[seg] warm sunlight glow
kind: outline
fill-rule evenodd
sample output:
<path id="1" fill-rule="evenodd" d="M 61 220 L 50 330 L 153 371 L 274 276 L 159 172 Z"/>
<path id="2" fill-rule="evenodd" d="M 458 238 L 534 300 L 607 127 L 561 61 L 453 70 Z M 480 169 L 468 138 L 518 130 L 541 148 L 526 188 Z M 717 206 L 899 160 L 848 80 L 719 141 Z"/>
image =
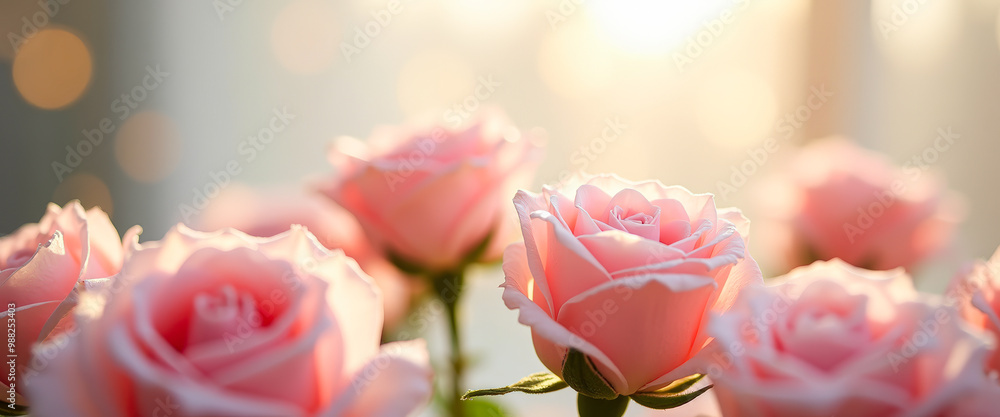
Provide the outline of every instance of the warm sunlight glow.
<path id="1" fill-rule="evenodd" d="M 714 19 L 718 19 L 721 12 L 728 11 L 734 18 L 726 20 L 735 21 L 736 14 L 745 6 L 745 1 L 708 0 L 700 1 L 672 0 L 595 0 L 591 3 L 586 4 L 591 18 L 611 42 L 628 52 L 644 55 L 658 55 L 667 53 L 701 30 L 714 30 L 724 32 L 727 23 L 721 22 L 717 26 L 711 23 Z M 725 35 L 720 32 L 718 36 Z"/>

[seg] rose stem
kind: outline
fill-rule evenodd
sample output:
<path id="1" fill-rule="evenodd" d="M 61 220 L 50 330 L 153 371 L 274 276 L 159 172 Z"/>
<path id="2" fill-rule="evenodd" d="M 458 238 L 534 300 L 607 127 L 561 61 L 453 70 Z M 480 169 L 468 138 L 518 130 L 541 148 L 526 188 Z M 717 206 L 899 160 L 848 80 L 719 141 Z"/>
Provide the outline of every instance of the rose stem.
<path id="1" fill-rule="evenodd" d="M 463 376 L 465 364 L 461 341 L 458 317 L 458 306 L 464 283 L 464 268 L 460 268 L 457 272 L 441 274 L 434 281 L 435 291 L 446 307 L 448 317 L 449 329 L 451 361 L 451 394 L 448 400 L 448 406 L 452 417 L 465 417 L 464 408 L 461 400 L 463 385 Z"/>

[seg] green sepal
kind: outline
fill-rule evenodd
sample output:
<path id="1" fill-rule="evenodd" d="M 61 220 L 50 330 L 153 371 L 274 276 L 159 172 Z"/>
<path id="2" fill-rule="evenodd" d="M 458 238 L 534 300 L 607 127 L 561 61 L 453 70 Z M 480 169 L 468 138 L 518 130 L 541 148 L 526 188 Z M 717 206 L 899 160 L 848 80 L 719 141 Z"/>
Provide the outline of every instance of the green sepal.
<path id="1" fill-rule="evenodd" d="M 629 403 L 629 398 L 624 396 L 619 396 L 614 399 L 596 399 L 580 393 L 577 398 L 578 412 L 580 417 L 619 417 L 623 416 Z"/>
<path id="2" fill-rule="evenodd" d="M 473 390 L 468 391 L 462 398 L 464 401 L 475 397 L 503 395 L 513 392 L 521 392 L 531 394 L 539 394 L 557 391 L 567 387 L 569 385 L 552 373 L 543 372 L 533 374 L 521 379 L 515 383 L 505 387 L 489 389 Z"/>
<path id="3" fill-rule="evenodd" d="M 577 392 L 589 397 L 602 400 L 612 400 L 618 397 L 618 394 L 595 368 L 590 358 L 578 350 L 570 348 L 564 360 L 562 372 L 564 381 Z"/>
<path id="4" fill-rule="evenodd" d="M 656 391 L 648 392 L 640 392 L 630 395 L 631 399 L 644 407 L 661 410 L 679 407 L 693 400 L 705 392 L 712 388 L 712 385 L 705 386 L 697 390 L 684 393 L 705 377 L 703 374 L 695 374 L 690 376 L 676 380 L 669 385 Z"/>

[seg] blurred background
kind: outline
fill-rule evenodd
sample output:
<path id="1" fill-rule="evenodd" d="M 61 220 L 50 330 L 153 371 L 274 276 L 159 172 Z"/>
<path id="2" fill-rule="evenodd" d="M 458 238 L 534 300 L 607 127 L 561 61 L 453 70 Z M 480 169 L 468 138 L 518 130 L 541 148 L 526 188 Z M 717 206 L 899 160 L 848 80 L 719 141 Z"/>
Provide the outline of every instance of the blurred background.
<path id="1" fill-rule="evenodd" d="M 331 172 L 324 155 L 328 142 L 341 134 L 365 138 L 374 127 L 417 119 L 448 123 L 465 120 L 484 107 L 500 107 L 521 129 L 545 129 L 548 153 L 533 187 L 575 172 L 615 172 L 631 180 L 654 178 L 699 192 L 715 192 L 720 206 L 740 206 L 753 221 L 762 195 L 751 191 L 770 166 L 766 162 L 740 186 L 722 196 L 719 184 L 770 137 L 784 138 L 772 160 L 810 140 L 834 134 L 846 136 L 903 164 L 931 145 L 941 129 L 951 129 L 960 139 L 931 164 L 966 201 L 966 216 L 955 249 L 940 256 L 917 274 L 922 288 L 939 291 L 957 268 L 974 258 L 987 258 L 1000 242 L 1000 201 L 989 178 L 1000 178 L 1000 166 L 993 159 L 1000 147 L 1000 52 L 997 26 L 1000 0 L 880 0 L 862 1 L 756 0 L 315 0 L 142 2 L 114 0 L 6 0 L 0 3 L 0 222 L 0 236 L 41 217 L 47 202 L 62 204 L 74 198 L 107 211 L 120 231 L 139 223 L 146 229 L 142 240 L 158 239 L 173 224 L 197 213 L 214 186 L 278 184 Z M 534 356 L 528 332 L 500 300 L 500 269 L 486 267 L 476 272 L 465 314 L 470 352 L 479 359 L 467 382 L 473 387 L 502 386 L 543 368 Z M 512 395 L 498 400 L 519 415 L 573 415 L 573 392 L 541 396 Z M 240 172 L 222 175 L 235 163 Z"/>

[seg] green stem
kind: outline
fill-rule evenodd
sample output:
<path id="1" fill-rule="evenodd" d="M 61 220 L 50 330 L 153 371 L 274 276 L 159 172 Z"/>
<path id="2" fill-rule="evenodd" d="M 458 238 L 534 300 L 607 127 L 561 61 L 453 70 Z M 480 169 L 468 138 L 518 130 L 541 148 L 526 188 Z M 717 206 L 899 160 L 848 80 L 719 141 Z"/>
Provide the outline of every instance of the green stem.
<path id="1" fill-rule="evenodd" d="M 463 394 L 464 382 L 465 359 L 462 347 L 458 308 L 464 282 L 464 271 L 460 270 L 453 273 L 445 273 L 434 278 L 434 284 L 437 295 L 444 305 L 447 313 L 449 328 L 451 365 L 450 384 L 450 394 L 447 399 L 447 404 L 451 417 L 465 417 L 464 408 L 461 398 Z"/>

